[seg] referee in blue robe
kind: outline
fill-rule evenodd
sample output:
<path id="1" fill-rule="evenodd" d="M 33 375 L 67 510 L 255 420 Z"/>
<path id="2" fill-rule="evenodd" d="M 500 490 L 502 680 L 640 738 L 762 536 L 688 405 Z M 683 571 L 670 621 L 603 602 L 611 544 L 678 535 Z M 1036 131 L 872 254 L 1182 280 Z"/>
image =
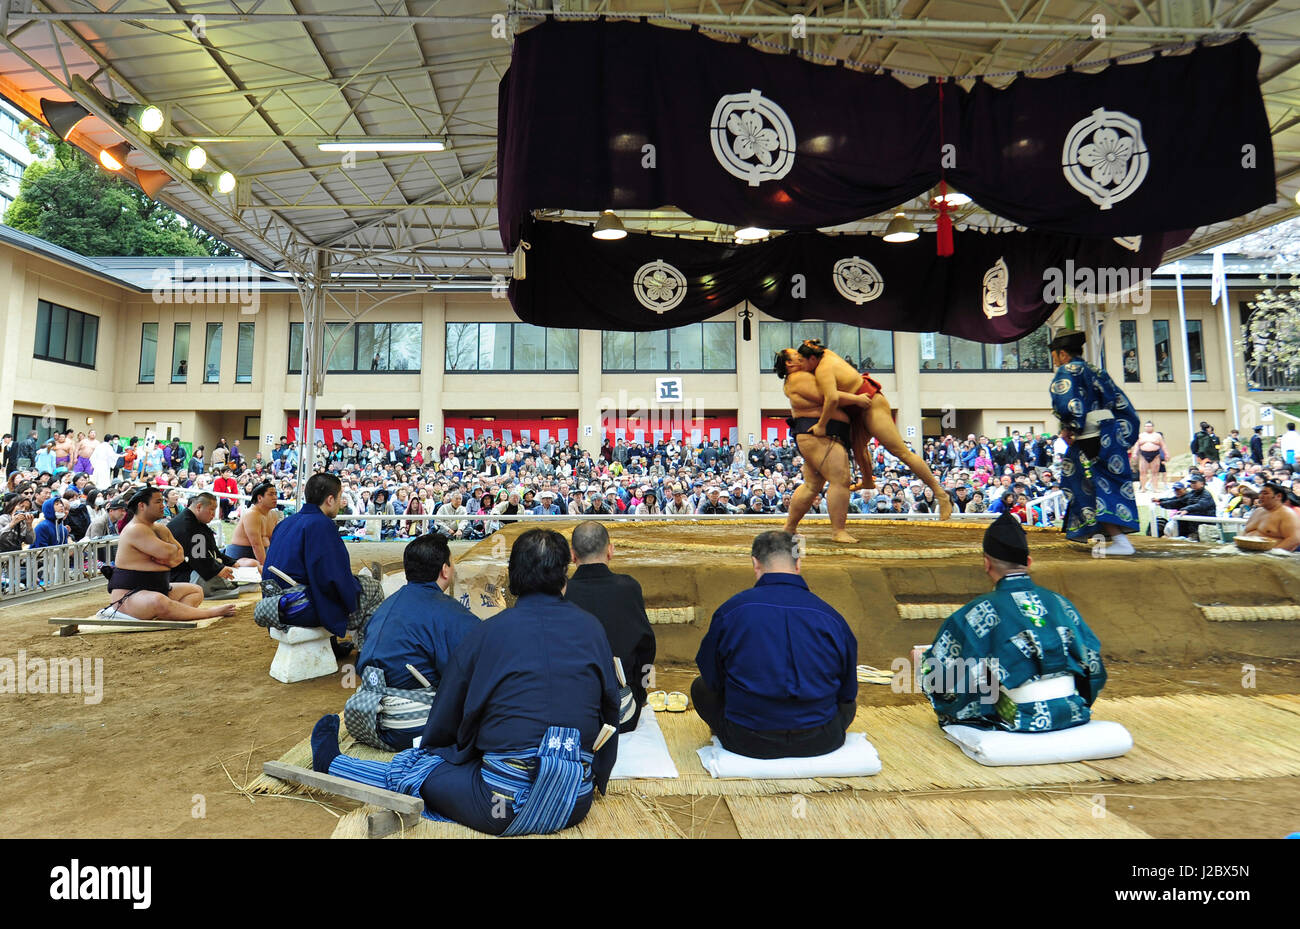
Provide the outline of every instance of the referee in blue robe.
<path id="1" fill-rule="evenodd" d="M 1064 527 L 1068 540 L 1087 541 L 1098 535 L 1106 536 L 1105 555 L 1132 555 L 1135 551 L 1126 534 L 1139 530 L 1129 450 L 1136 440 L 1140 419 L 1128 398 L 1105 371 L 1084 361 L 1081 356 L 1086 334 L 1076 329 L 1059 333 L 1049 344 L 1053 364 L 1057 367 L 1050 389 L 1053 409 L 1069 447 L 1063 457 L 1061 487 L 1067 501 Z"/>

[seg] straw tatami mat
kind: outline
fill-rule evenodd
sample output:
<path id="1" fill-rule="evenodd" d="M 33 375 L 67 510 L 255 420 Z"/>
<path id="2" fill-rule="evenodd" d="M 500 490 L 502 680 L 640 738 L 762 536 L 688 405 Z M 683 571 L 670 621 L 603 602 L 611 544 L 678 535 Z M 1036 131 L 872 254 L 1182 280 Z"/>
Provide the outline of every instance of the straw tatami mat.
<path id="1" fill-rule="evenodd" d="M 1149 838 L 1148 834 L 1111 813 L 1095 818 L 1092 805 L 1084 800 L 1006 799 L 990 800 L 903 797 L 873 799 L 844 795 L 818 795 L 807 797 L 730 797 L 726 800 L 741 838 Z"/>
<path id="2" fill-rule="evenodd" d="M 838 790 L 899 791 L 985 787 L 1010 787 L 1112 781 L 1202 780 L 1300 775 L 1300 698 L 1292 695 L 1268 697 L 1189 695 L 1101 699 L 1093 716 L 1122 723 L 1134 737 L 1135 748 L 1123 758 L 1081 763 L 987 768 L 967 758 L 944 737 L 928 704 L 893 707 L 860 708 L 851 730 L 866 732 L 882 759 L 883 772 L 869 777 L 770 780 L 712 779 L 695 752 L 709 741 L 709 730 L 695 712 L 659 714 L 658 720 L 679 775 L 677 779 L 638 779 L 610 781 L 610 797 L 708 796 L 752 796 L 819 793 Z M 264 793 L 303 792 L 296 787 L 262 775 L 248 785 L 248 791 Z M 287 763 L 310 768 L 310 745 L 305 739 L 280 758 Z M 355 744 L 345 734 L 343 750 L 358 757 L 385 761 L 391 754 Z"/>
<path id="3" fill-rule="evenodd" d="M 1300 715 L 1274 698 L 1209 695 L 1184 695 L 1102 701 L 1094 717 L 1117 721 L 1126 727 L 1134 738 L 1134 748 L 1123 757 L 1086 763 L 1110 779 L 1138 783 L 1160 780 L 1202 780 L 1276 777 L 1300 774 Z"/>
<path id="4" fill-rule="evenodd" d="M 598 797 L 584 820 L 576 826 L 547 836 L 525 836 L 520 838 L 606 839 L 620 838 L 658 839 L 680 837 L 682 832 L 673 825 L 670 817 L 652 801 L 634 797 Z M 494 838 L 457 824 L 421 819 L 416 825 L 387 838 L 449 839 Z M 376 811 L 375 807 L 367 806 L 343 815 L 330 838 L 365 838 L 367 833 L 367 814 Z"/>

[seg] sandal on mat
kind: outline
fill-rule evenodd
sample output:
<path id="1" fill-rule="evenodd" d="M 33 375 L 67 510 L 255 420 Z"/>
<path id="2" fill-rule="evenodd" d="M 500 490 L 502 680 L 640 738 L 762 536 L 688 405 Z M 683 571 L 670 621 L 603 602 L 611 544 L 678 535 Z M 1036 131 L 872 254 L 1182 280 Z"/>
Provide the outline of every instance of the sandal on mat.
<path id="1" fill-rule="evenodd" d="M 655 691 L 647 694 L 646 705 L 657 713 L 666 710 L 667 698 L 667 693 L 663 691 Z"/>
<path id="2" fill-rule="evenodd" d="M 684 712 L 690 703 L 685 693 L 677 692 L 671 692 L 667 696 L 665 709 L 669 712 Z"/>

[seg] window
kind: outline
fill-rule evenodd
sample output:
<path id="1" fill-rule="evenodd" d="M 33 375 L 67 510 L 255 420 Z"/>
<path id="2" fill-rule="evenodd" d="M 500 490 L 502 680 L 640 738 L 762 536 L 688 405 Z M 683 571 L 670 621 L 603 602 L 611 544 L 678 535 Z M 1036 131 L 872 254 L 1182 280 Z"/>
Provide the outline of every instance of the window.
<path id="1" fill-rule="evenodd" d="M 255 324 L 250 322 L 240 322 L 238 326 L 238 337 L 236 375 L 236 383 L 252 383 L 253 355 Z"/>
<path id="2" fill-rule="evenodd" d="M 93 369 L 95 365 L 99 318 L 42 300 L 38 304 L 36 339 L 33 353 L 35 358 Z"/>
<path id="3" fill-rule="evenodd" d="M 522 372 L 575 373 L 578 361 L 578 331 L 539 327 L 522 323 L 466 323 L 446 323 L 445 372 L 452 373 L 492 372 Z"/>
<path id="4" fill-rule="evenodd" d="M 809 321 L 792 323 L 760 321 L 759 330 L 761 371 L 772 372 L 776 352 L 786 348 L 797 347 L 804 339 L 818 339 L 827 347 L 863 371 L 892 372 L 894 368 L 892 332 L 860 328 L 846 324 Z"/>
<path id="5" fill-rule="evenodd" d="M 340 323 L 326 323 L 323 350 L 327 356 L 327 372 L 359 374 L 419 371 L 422 359 L 422 323 L 362 323 L 352 324 Z M 303 323 L 290 323 L 289 373 L 299 373 L 301 368 Z M 251 382 L 253 324 L 248 324 L 248 377 Z"/>
<path id="6" fill-rule="evenodd" d="M 20 442 L 26 439 L 34 429 L 37 434 L 37 443 L 42 444 L 56 433 L 65 433 L 67 429 L 67 418 L 53 419 L 48 417 L 32 415 L 14 415 L 12 432 L 15 442 Z"/>
<path id="7" fill-rule="evenodd" d="M 25 166 L 19 161 L 6 153 L 0 152 L 0 173 L 3 177 L 17 181 L 21 179 L 25 170 Z"/>
<path id="8" fill-rule="evenodd" d="M 1169 322 L 1165 320 L 1153 320 L 1153 331 L 1155 347 L 1157 378 L 1158 382 L 1173 382 L 1172 358 L 1170 348 Z"/>
<path id="9" fill-rule="evenodd" d="M 171 383 L 186 383 L 188 379 L 188 366 L 190 327 L 190 323 L 174 323 L 174 332 Z"/>
<path id="10" fill-rule="evenodd" d="M 1047 327 L 1043 326 L 1018 340 L 1002 344 L 986 344 L 940 334 L 922 333 L 920 339 L 920 362 L 922 371 L 1022 371 L 1042 372 L 1050 370 L 1049 334 Z"/>
<path id="11" fill-rule="evenodd" d="M 1206 381 L 1206 376 L 1202 330 L 1202 322 L 1198 320 L 1187 320 L 1187 337 L 1190 377 L 1192 381 Z"/>
<path id="12" fill-rule="evenodd" d="M 220 379 L 221 346 L 222 342 L 222 323 L 206 323 L 205 359 L 203 383 L 219 383 Z"/>
<path id="13" fill-rule="evenodd" d="M 703 322 L 661 331 L 637 333 L 602 332 L 602 367 L 605 372 L 628 371 L 655 372 L 735 372 L 735 324 L 731 322 Z"/>
<path id="14" fill-rule="evenodd" d="M 142 324 L 142 331 L 138 382 L 144 384 L 154 384 L 158 336 L 158 322 Z"/>
<path id="15" fill-rule="evenodd" d="M 1123 359 L 1124 381 L 1130 383 L 1140 382 L 1140 367 L 1138 355 L 1137 334 L 1136 320 L 1121 320 L 1121 343 Z"/>

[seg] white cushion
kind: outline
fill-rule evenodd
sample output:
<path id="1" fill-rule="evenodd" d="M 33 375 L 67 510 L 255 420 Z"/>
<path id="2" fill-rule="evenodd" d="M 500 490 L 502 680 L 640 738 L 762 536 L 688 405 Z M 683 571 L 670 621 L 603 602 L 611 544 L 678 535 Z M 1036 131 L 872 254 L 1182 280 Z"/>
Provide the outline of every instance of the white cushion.
<path id="1" fill-rule="evenodd" d="M 1116 757 L 1126 754 L 1133 746 L 1132 736 L 1117 722 L 1095 720 L 1086 724 L 1063 730 L 1035 733 L 1011 732 L 958 725 L 942 726 L 945 735 L 973 760 L 985 766 L 1002 766 L 1065 763 Z"/>
<path id="2" fill-rule="evenodd" d="M 804 778 L 867 776 L 877 774 L 882 768 L 880 758 L 864 733 L 847 733 L 844 746 L 826 755 L 803 758 L 757 759 L 733 753 L 723 748 L 715 736 L 711 745 L 698 749 L 697 753 L 706 770 L 715 778 L 783 779 Z"/>
<path id="3" fill-rule="evenodd" d="M 291 626 L 284 630 L 269 628 L 270 636 L 278 641 L 290 644 L 298 644 L 323 639 L 327 639 L 332 635 L 326 627 L 313 627 Z"/>
<path id="4" fill-rule="evenodd" d="M 232 570 L 232 580 L 237 584 L 255 584 L 260 582 L 261 578 L 261 572 L 257 567 L 248 566 L 244 567 L 234 567 Z"/>
<path id="5" fill-rule="evenodd" d="M 616 763 L 610 775 L 611 779 L 642 778 L 677 778 L 679 774 L 673 762 L 655 712 L 647 706 L 642 708 L 636 729 L 631 732 L 619 734 Z"/>

